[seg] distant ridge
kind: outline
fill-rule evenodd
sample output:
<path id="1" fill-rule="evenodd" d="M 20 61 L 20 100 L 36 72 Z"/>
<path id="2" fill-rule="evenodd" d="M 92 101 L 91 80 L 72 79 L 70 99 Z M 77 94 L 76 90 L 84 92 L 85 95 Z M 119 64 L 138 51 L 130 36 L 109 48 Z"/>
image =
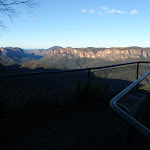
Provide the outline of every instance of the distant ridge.
<path id="1" fill-rule="evenodd" d="M 58 50 L 47 50 L 44 57 L 37 61 L 28 62 L 21 64 L 21 67 L 25 67 L 33 69 L 40 67 L 42 67 L 48 69 L 52 68 L 67 69 L 83 68 L 92 67 L 96 67 L 104 65 L 114 64 L 127 62 L 136 61 L 150 61 L 150 49 L 146 48 L 136 47 L 120 47 L 102 48 L 96 48 L 92 47 L 84 48 L 77 48 L 68 47 Z"/>
<path id="2" fill-rule="evenodd" d="M 40 49 L 32 51 L 29 51 L 25 53 L 23 49 L 16 47 L 15 48 L 11 47 L 4 48 L 0 48 L 0 63 L 1 63 L 6 66 L 17 64 L 21 65 L 22 68 L 27 68 L 34 69 L 42 67 L 42 68 L 47 69 L 69 69 L 85 67 L 91 67 L 100 66 L 105 63 L 111 64 L 116 62 L 121 63 L 119 62 L 140 61 L 150 61 L 150 48 L 144 48 L 136 46 L 124 47 L 99 48 L 92 47 L 82 48 L 76 48 L 68 47 L 64 48 L 60 46 L 54 46 L 47 49 Z"/>
<path id="3" fill-rule="evenodd" d="M 26 62 L 39 59 L 42 57 L 40 56 L 35 56 L 35 54 L 28 54 L 24 52 L 24 50 L 18 47 L 1 47 L 0 50 L 0 63 L 6 66 L 17 64 L 24 62 Z"/>
<path id="4" fill-rule="evenodd" d="M 47 50 L 59 50 L 64 48 L 60 46 L 54 46 L 52 47 L 51 47 Z"/>
<path id="5" fill-rule="evenodd" d="M 35 55 L 44 56 L 48 55 L 50 51 L 55 50 L 59 50 L 64 48 L 60 46 L 54 46 L 52 47 L 48 48 L 50 49 L 40 49 L 28 51 L 25 52 L 29 54 L 34 53 Z"/>

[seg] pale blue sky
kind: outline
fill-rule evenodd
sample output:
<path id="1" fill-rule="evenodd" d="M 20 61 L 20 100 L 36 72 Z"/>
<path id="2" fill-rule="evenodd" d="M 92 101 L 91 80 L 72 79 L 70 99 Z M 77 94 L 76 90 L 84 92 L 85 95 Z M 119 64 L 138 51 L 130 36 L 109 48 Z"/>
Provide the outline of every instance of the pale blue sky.
<path id="1" fill-rule="evenodd" d="M 98 47 L 131 46 L 135 46 L 150 47 L 150 0 L 41 0 L 37 7 L 30 14 L 21 8 L 21 14 L 15 17 L 12 23 L 6 16 L 0 17 L 3 21 L 7 27 L 7 31 L 0 30 L 0 47 L 4 47 L 8 46 L 26 48 L 48 48 L 52 46 L 75 47 Z"/>

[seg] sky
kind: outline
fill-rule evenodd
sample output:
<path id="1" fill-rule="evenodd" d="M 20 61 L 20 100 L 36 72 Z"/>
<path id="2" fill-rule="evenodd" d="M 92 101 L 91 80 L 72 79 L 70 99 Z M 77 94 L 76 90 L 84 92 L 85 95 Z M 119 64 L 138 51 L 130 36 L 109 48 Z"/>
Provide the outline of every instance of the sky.
<path id="1" fill-rule="evenodd" d="M 0 19 L 6 27 L 6 30 L 0 28 L 0 47 L 18 47 L 26 49 L 45 49 L 53 46 L 72 47 L 124 47 L 131 46 L 150 47 L 150 0 L 40 0 L 39 4 L 33 9 L 32 9 L 30 13 L 21 7 L 17 7 L 18 15 L 14 16 L 12 22 L 8 17 L 4 15 L 0 14 Z"/>

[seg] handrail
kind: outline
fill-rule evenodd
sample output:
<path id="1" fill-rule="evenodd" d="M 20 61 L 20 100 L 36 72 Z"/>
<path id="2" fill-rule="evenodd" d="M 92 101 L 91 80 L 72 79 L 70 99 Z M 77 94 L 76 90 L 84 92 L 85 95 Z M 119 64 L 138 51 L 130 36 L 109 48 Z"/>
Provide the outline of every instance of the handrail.
<path id="1" fill-rule="evenodd" d="M 110 102 L 110 106 L 120 117 L 126 121 L 131 125 L 134 127 L 142 134 L 148 139 L 150 140 L 150 130 L 142 124 L 127 113 L 121 109 L 121 108 L 117 106 L 117 102 L 127 94 L 137 85 L 145 78 L 150 74 L 150 69 L 148 72 L 143 75 L 133 83 L 130 85 L 125 89 L 113 98 Z"/>
<path id="2" fill-rule="evenodd" d="M 117 115 L 119 115 L 130 124 L 135 127 L 138 131 L 144 135 L 150 140 L 150 130 L 135 119 L 127 113 L 121 109 L 121 108 L 117 106 L 117 102 L 128 93 L 132 89 L 137 85 L 145 78 L 150 74 L 150 71 L 149 71 L 146 73 L 129 86 L 117 95 L 110 101 L 110 105 L 113 110 L 119 114 Z M 117 67 L 126 65 L 137 64 L 137 78 L 138 76 L 138 68 L 140 63 L 150 63 L 150 62 L 139 61 L 137 62 L 133 62 L 120 64 L 104 66 L 100 67 L 89 68 L 79 69 L 68 70 L 56 71 L 38 72 L 25 73 L 7 74 L 0 75 L 0 78 L 4 78 L 19 77 L 29 76 L 36 75 L 42 75 L 58 73 L 70 72 L 83 71 L 88 71 L 88 82 L 89 80 L 89 75 L 91 70 L 102 69 Z"/>
<path id="3" fill-rule="evenodd" d="M 69 72 L 84 71 L 95 70 L 100 69 L 104 69 L 108 68 L 117 67 L 121 66 L 134 64 L 141 63 L 150 63 L 150 62 L 146 62 L 145 60 L 145 62 L 141 61 L 137 62 L 133 62 L 120 64 L 112 65 L 105 66 L 99 67 L 88 68 L 78 69 L 67 70 L 55 71 L 40 72 L 23 73 L 18 73 L 10 74 L 6 74 L 0 75 L 0 78 L 4 78 L 17 77 L 27 76 L 38 75 L 44 75 L 49 74 L 60 73 Z"/>

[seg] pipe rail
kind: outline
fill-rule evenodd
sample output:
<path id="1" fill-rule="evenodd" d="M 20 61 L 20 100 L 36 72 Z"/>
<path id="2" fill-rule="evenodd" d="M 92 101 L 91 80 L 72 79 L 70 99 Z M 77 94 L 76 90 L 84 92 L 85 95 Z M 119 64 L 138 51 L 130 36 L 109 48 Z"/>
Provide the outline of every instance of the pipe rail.
<path id="1" fill-rule="evenodd" d="M 22 73 L 6 74 L 0 75 L 0 79 L 5 78 L 22 77 L 26 76 L 41 75 L 51 74 L 58 73 L 72 72 L 83 71 L 88 71 L 88 87 L 89 85 L 90 71 L 93 70 L 110 68 L 122 66 L 128 65 L 137 64 L 137 76 L 136 78 L 137 80 L 121 92 L 113 98 L 110 102 L 110 106 L 119 116 L 125 120 L 134 127 L 141 133 L 145 136 L 150 140 L 150 130 L 135 119 L 131 116 L 129 114 L 131 113 L 126 113 L 129 111 L 127 110 L 126 112 L 121 109 L 122 107 L 121 108 L 117 106 L 117 102 L 128 93 L 135 87 L 137 88 L 136 86 L 145 78 L 150 74 L 150 70 L 138 79 L 139 65 L 139 64 L 144 63 L 150 63 L 150 62 L 139 61 L 137 62 L 133 62 L 120 64 L 104 66 L 100 67 L 90 68 L 79 69 L 69 70 L 56 71 L 38 72 Z"/>
<path id="2" fill-rule="evenodd" d="M 150 63 L 150 62 L 138 61 L 140 62 L 133 62 L 120 64 L 112 65 L 105 66 L 99 67 L 88 68 L 78 69 L 67 70 L 55 71 L 39 72 L 22 73 L 20 73 L 6 74 L 0 75 L 0 78 L 4 78 L 19 77 L 27 76 L 40 75 L 52 74 L 57 73 L 72 72 L 83 71 L 88 71 L 90 72 L 92 70 L 103 69 L 116 67 L 128 65 L 135 64 L 137 64 L 137 66 L 141 63 Z M 138 69 L 137 70 L 138 72 Z"/>
<path id="3" fill-rule="evenodd" d="M 135 87 L 144 79 L 150 74 L 150 69 L 148 72 L 141 76 L 141 77 L 131 84 L 121 92 L 113 98 L 110 102 L 110 107 L 124 120 L 131 125 L 137 129 L 137 131 L 138 131 L 148 139 L 150 140 L 150 130 L 134 118 L 122 109 L 119 106 L 118 108 L 117 102 L 127 94 Z"/>

